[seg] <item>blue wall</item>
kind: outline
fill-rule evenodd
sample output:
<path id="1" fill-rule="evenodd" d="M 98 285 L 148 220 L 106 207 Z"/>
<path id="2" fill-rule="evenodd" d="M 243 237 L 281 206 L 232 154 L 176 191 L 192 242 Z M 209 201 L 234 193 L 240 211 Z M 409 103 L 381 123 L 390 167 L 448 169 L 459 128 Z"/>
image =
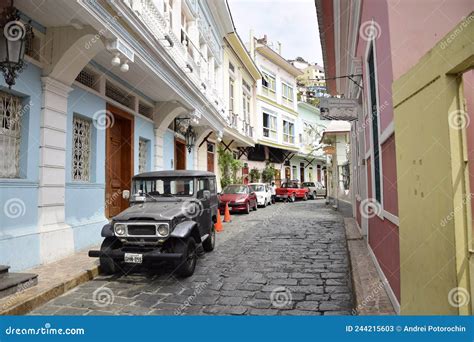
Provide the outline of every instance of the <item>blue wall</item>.
<path id="1" fill-rule="evenodd" d="M 139 139 L 141 138 L 147 141 L 148 148 L 147 159 L 147 167 L 146 171 L 152 171 L 154 168 L 154 162 L 151 156 L 154 156 L 154 124 L 151 120 L 147 120 L 137 116 L 135 118 L 134 148 L 134 174 L 138 174 L 139 164 Z"/>
<path id="2" fill-rule="evenodd" d="M 174 132 L 170 131 L 171 130 L 166 130 L 164 134 L 163 145 L 163 169 L 166 170 L 174 169 L 174 159 L 175 139 Z"/>
<path id="3" fill-rule="evenodd" d="M 23 98 L 22 134 L 20 152 L 20 179 L 0 179 L 0 264 L 6 264 L 11 266 L 12 270 L 24 269 L 38 264 L 40 259 L 38 232 L 38 214 L 37 210 L 38 202 L 38 173 L 40 121 L 42 99 L 41 76 L 41 69 L 32 64 L 28 64 L 17 80 L 10 93 Z M 0 90 L 9 92 L 1 76 L 0 78 Z"/>
<path id="4" fill-rule="evenodd" d="M 91 168 L 91 182 L 82 182 L 72 181 L 72 162 L 73 116 L 76 115 L 89 119 L 94 123 L 94 114 L 103 115 L 106 108 L 106 104 L 105 100 L 78 87 L 73 87 L 68 99 L 67 139 L 66 148 L 66 186 L 65 205 L 66 223 L 72 226 L 74 235 L 75 249 L 79 250 L 94 244 L 98 244 L 102 239 L 100 235 L 101 228 L 107 221 L 104 215 L 105 193 L 105 129 L 99 125 L 92 125 Z"/>

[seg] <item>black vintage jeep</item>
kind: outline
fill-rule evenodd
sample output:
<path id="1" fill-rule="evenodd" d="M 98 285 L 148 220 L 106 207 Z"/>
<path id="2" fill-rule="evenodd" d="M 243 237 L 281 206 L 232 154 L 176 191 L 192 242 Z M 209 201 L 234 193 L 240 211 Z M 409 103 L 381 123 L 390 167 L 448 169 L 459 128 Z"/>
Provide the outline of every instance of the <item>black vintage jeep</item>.
<path id="1" fill-rule="evenodd" d="M 127 191 L 122 192 L 123 197 L 130 200 L 130 207 L 114 217 L 111 222 L 103 227 L 101 234 L 104 239 L 100 250 L 89 250 L 89 257 L 100 257 L 100 269 L 107 274 L 111 274 L 121 269 L 122 264 L 142 264 L 149 265 L 159 261 L 170 261 L 175 263 L 176 273 L 180 276 L 186 277 L 193 274 L 197 260 L 197 252 L 202 249 L 206 251 L 213 251 L 215 244 L 215 235 L 214 224 L 216 220 L 218 205 L 218 200 L 216 190 L 216 179 L 213 173 L 201 171 L 172 171 L 144 172 L 133 177 L 131 193 Z"/>

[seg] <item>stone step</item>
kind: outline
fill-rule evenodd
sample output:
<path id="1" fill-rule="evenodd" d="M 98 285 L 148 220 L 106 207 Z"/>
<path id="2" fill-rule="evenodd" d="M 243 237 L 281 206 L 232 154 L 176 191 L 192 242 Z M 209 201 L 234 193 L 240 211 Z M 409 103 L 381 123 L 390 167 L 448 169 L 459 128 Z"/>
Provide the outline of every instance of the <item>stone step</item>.
<path id="1" fill-rule="evenodd" d="M 0 298 L 2 298 L 13 294 L 19 291 L 25 290 L 37 284 L 37 275 L 29 273 L 11 273 L 5 272 L 0 274 Z"/>
<path id="2" fill-rule="evenodd" d="M 10 267 L 5 265 L 0 265 L 0 274 L 7 273 Z"/>

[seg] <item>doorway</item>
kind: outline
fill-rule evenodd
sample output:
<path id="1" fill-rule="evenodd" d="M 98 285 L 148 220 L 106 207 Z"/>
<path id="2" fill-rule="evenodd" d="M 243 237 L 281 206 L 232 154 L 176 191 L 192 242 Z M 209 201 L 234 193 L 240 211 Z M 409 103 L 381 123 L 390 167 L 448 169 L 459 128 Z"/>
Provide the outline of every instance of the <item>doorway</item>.
<path id="1" fill-rule="evenodd" d="M 108 218 L 115 216 L 128 207 L 128 201 L 122 198 L 121 194 L 123 190 L 130 190 L 133 173 L 133 124 L 134 120 L 133 116 L 124 111 L 107 104 L 106 150 L 105 165 L 105 216 Z"/>
<path id="2" fill-rule="evenodd" d="M 181 139 L 177 138 L 175 138 L 175 170 L 185 170 L 186 168 L 186 148 L 185 141 Z"/>
<path id="3" fill-rule="evenodd" d="M 300 164 L 300 182 L 305 182 L 305 166 L 303 162 L 301 163 Z"/>
<path id="4" fill-rule="evenodd" d="M 207 171 L 215 173 L 214 169 L 215 165 L 214 166 L 215 154 L 215 145 L 212 143 L 207 142 Z"/>

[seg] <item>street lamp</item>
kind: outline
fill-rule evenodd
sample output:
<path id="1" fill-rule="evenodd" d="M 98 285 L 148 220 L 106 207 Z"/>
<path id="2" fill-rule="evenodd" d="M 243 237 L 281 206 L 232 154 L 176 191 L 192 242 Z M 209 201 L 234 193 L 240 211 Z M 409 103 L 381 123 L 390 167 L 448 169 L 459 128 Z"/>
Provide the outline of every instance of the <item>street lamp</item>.
<path id="1" fill-rule="evenodd" d="M 24 60 L 25 49 L 27 40 L 31 38 L 33 34 L 31 26 L 27 24 L 23 24 L 20 20 L 20 13 L 13 5 L 13 0 L 11 0 L 10 6 L 3 9 L 3 11 L 0 16 L 0 28 L 3 32 L 0 36 L 0 67 L 4 76 L 5 81 L 10 88 L 15 84 L 15 80 L 23 69 L 25 65 Z"/>
<path id="2" fill-rule="evenodd" d="M 190 124 L 185 134 L 186 146 L 188 150 L 188 153 L 191 153 L 192 148 L 195 146 L 196 136 L 196 135 L 192 126 Z"/>

